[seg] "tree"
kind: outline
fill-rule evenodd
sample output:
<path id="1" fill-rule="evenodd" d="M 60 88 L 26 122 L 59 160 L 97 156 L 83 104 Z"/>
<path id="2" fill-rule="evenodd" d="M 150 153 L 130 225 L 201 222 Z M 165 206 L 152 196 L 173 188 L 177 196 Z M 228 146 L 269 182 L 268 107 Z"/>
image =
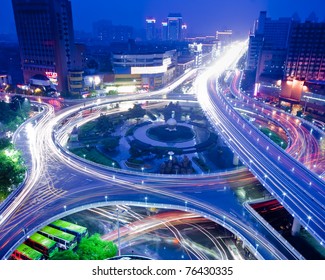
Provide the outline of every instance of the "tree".
<path id="1" fill-rule="evenodd" d="M 58 252 L 53 255 L 50 259 L 51 260 L 79 260 L 79 255 L 74 252 L 73 251 L 69 249 L 70 250 L 60 251 Z"/>
<path id="2" fill-rule="evenodd" d="M 120 137 L 111 137 L 108 139 L 106 139 L 102 141 L 102 144 L 105 150 L 109 152 L 115 150 L 119 145 L 119 143 Z"/>
<path id="3" fill-rule="evenodd" d="M 2 150 L 6 148 L 12 147 L 12 145 L 9 139 L 7 138 L 0 138 L 0 150 Z"/>
<path id="4" fill-rule="evenodd" d="M 79 255 L 79 259 L 82 260 L 102 260 L 113 257 L 117 254 L 117 246 L 111 241 L 102 240 L 99 234 L 95 234 L 87 238 L 82 238 L 79 245 L 76 253 Z"/>
<path id="5" fill-rule="evenodd" d="M 0 190 L 3 194 L 7 194 L 10 192 L 9 188 L 22 182 L 26 169 L 24 165 L 22 165 L 22 162 L 20 153 L 12 149 L 7 149 L 0 152 L 0 163 L 1 161 L 0 170 Z"/>
<path id="6" fill-rule="evenodd" d="M 131 109 L 129 109 L 129 113 L 131 118 L 141 118 L 146 114 L 146 110 L 141 107 L 141 104 L 134 104 L 134 107 Z"/>
<path id="7" fill-rule="evenodd" d="M 166 121 L 171 118 L 173 113 L 174 113 L 174 118 L 178 121 L 182 120 L 181 119 L 182 113 L 182 109 L 178 102 L 175 104 L 171 102 L 164 108 L 163 113 L 164 117 L 165 121 Z"/>
<path id="8" fill-rule="evenodd" d="M 102 133 L 107 133 L 108 131 L 113 129 L 113 125 L 111 121 L 110 122 L 110 117 L 106 115 L 101 115 L 97 120 L 96 126 L 97 130 L 101 132 Z"/>

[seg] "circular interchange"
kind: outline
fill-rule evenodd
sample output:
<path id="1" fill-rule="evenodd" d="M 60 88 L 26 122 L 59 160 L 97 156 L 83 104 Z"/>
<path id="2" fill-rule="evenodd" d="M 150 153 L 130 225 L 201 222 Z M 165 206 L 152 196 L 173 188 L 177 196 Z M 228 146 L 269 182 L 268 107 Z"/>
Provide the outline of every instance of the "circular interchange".
<path id="1" fill-rule="evenodd" d="M 178 143 L 192 140 L 195 136 L 194 132 L 188 127 L 180 125 L 176 125 L 174 129 L 170 130 L 168 125 L 160 125 L 158 126 L 153 127 L 149 128 L 146 132 L 146 135 L 150 138 L 156 141 L 159 141 L 169 143 Z"/>

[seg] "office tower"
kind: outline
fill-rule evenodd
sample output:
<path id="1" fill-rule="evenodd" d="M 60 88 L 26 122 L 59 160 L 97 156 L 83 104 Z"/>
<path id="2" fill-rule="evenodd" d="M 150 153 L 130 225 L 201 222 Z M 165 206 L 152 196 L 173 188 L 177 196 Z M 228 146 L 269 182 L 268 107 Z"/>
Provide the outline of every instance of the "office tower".
<path id="1" fill-rule="evenodd" d="M 51 82 L 51 86 L 55 85 L 57 90 L 65 92 L 68 90 L 68 86 L 67 79 L 68 71 L 72 65 L 74 53 L 74 42 L 71 3 L 70 0 L 12 0 L 17 32 L 20 48 L 22 66 L 25 83 L 29 83 L 30 79 L 34 76 L 48 78 Z"/>
<path id="2" fill-rule="evenodd" d="M 293 23 L 289 40 L 285 75 L 287 79 L 312 80 L 325 80 L 325 22 L 315 22 L 307 21 L 303 23 L 297 22 Z"/>
<path id="3" fill-rule="evenodd" d="M 168 23 L 167 21 L 163 21 L 162 24 L 162 28 L 161 37 L 162 41 L 167 41 L 168 39 Z"/>
<path id="4" fill-rule="evenodd" d="M 182 24 L 181 29 L 181 40 L 184 40 L 187 36 L 187 24 L 183 23 L 185 24 Z"/>
<path id="5" fill-rule="evenodd" d="M 152 41 L 156 39 L 156 26 L 155 28 L 156 23 L 156 19 L 152 18 L 147 18 L 146 21 L 146 40 L 148 41 Z"/>
<path id="6" fill-rule="evenodd" d="M 119 25 L 113 25 L 111 21 L 105 20 L 99 20 L 101 21 L 94 22 L 93 25 L 93 32 L 94 38 L 98 41 L 95 43 L 99 43 L 105 45 L 106 45 L 113 42 L 126 42 L 133 37 L 133 29 L 131 26 Z"/>
<path id="7" fill-rule="evenodd" d="M 110 40 L 110 31 L 112 24 L 112 22 L 108 20 L 100 20 L 93 23 L 93 32 L 94 38 L 100 42 L 104 43 L 108 43 Z"/>
<path id="8" fill-rule="evenodd" d="M 310 88 L 317 88 L 324 84 L 325 76 L 325 22 L 319 22 L 309 21 L 310 19 L 303 23 L 299 22 L 293 22 L 289 39 L 287 55 L 285 66 L 285 79 L 282 83 L 281 97 L 285 99 L 296 100 L 300 101 L 306 84 Z"/>
<path id="9" fill-rule="evenodd" d="M 256 80 L 258 83 L 261 79 L 270 80 L 278 80 L 283 78 L 284 67 L 286 56 L 286 52 L 292 19 L 290 18 L 281 18 L 274 20 L 266 16 L 266 12 L 262 11 L 260 14 L 258 19 L 255 23 L 254 29 L 249 38 L 249 45 L 246 66 L 246 70 L 256 71 Z"/>
<path id="10" fill-rule="evenodd" d="M 229 45 L 232 41 L 232 30 L 224 30 L 220 31 L 217 31 L 216 34 L 216 38 L 219 42 L 220 40 L 221 48 L 227 47 L 225 46 Z"/>
<path id="11" fill-rule="evenodd" d="M 182 19 L 182 15 L 179 13 L 170 13 L 168 16 L 167 20 L 168 26 L 168 30 L 167 39 L 171 41 L 180 41 L 181 39 L 181 35 Z"/>

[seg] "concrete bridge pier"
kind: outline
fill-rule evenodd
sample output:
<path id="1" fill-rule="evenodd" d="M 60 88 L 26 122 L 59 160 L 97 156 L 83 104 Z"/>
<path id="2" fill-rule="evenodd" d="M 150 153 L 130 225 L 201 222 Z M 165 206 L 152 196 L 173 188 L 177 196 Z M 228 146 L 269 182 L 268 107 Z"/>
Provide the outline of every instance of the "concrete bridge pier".
<path id="1" fill-rule="evenodd" d="M 298 219 L 296 218 L 294 218 L 292 227 L 291 232 L 292 235 L 295 236 L 299 234 L 301 227 L 301 225 Z"/>

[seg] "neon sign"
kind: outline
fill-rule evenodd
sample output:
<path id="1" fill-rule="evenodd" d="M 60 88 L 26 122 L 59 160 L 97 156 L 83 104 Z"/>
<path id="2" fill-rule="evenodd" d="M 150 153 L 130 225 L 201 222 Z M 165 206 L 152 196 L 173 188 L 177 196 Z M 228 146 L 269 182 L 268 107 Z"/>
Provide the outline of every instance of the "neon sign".
<path id="1" fill-rule="evenodd" d="M 50 79 L 49 80 L 55 85 L 58 85 L 58 76 L 57 72 L 45 72 L 46 77 Z"/>
<path id="2" fill-rule="evenodd" d="M 57 79 L 58 75 L 56 72 L 45 72 L 46 76 L 50 79 Z"/>

